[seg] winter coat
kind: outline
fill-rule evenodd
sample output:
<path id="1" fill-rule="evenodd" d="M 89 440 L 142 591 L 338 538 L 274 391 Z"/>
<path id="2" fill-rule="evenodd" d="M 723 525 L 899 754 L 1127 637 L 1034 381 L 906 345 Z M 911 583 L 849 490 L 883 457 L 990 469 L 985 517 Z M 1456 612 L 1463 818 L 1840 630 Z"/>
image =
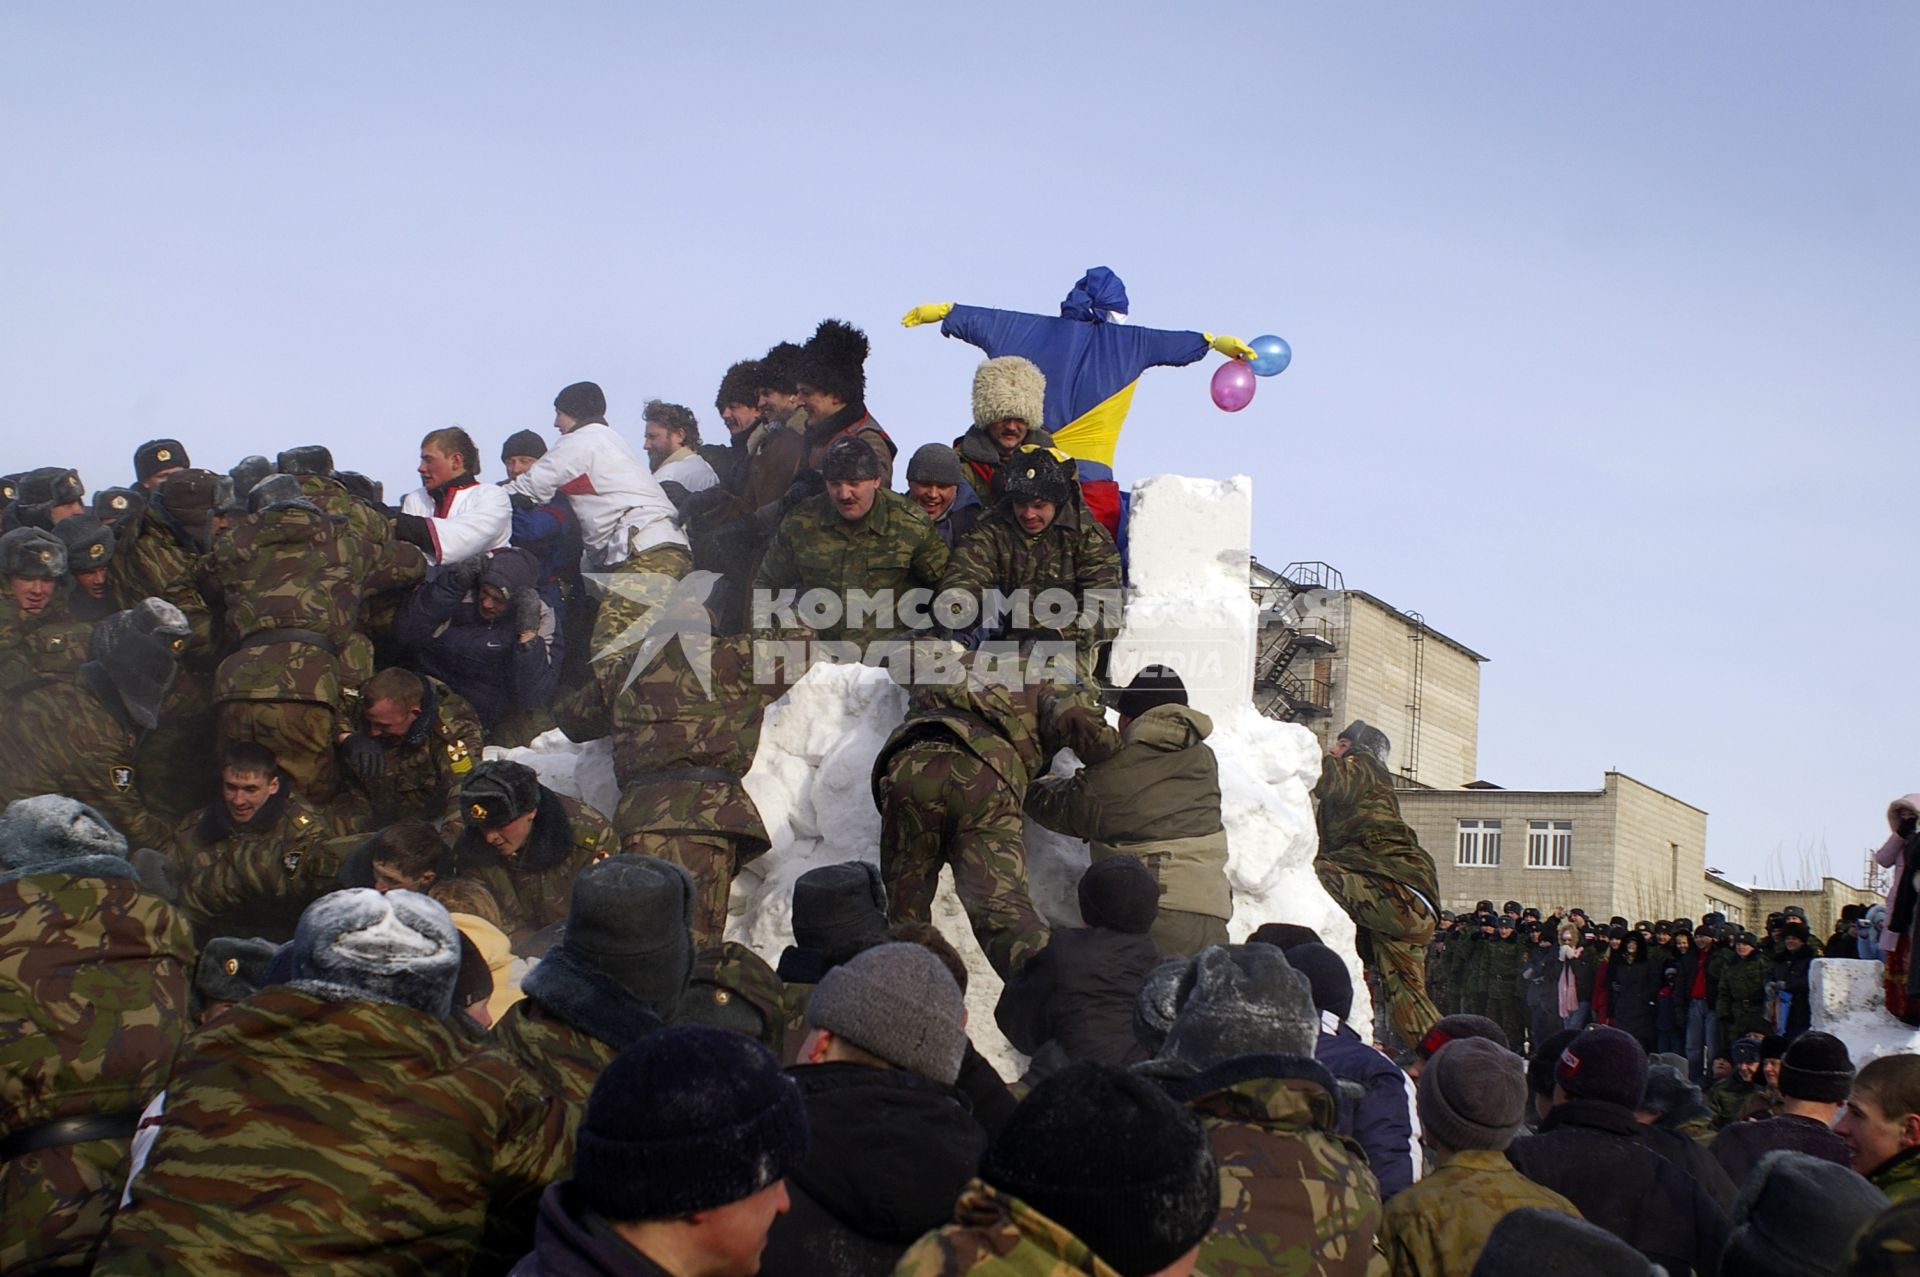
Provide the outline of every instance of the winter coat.
<path id="1" fill-rule="evenodd" d="M 936 529 L 951 551 L 973 528 L 985 510 L 980 498 L 970 485 L 963 483 L 957 487 L 955 498 L 946 511 L 935 523 Z"/>
<path id="2" fill-rule="evenodd" d="M 1149 936 L 1092 927 L 1054 930 L 1047 946 L 1027 961 L 1005 985 L 995 1012 L 995 1020 L 1014 1048 L 1038 1061 L 1044 1048 L 1049 1063 L 1038 1076 L 1067 1062 L 1088 1059 L 1128 1066 L 1150 1058 L 1132 1030 L 1137 994 L 1148 973 L 1161 959 Z"/>
<path id="3" fill-rule="evenodd" d="M 792 1067 L 788 1074 L 802 1089 L 812 1141 L 805 1159 L 787 1178 L 792 1211 L 774 1221 L 760 1266 L 761 1277 L 805 1277 L 829 1273 L 842 1277 L 887 1277 L 912 1242 L 950 1221 L 954 1203 L 976 1170 L 988 1138 L 956 1091 L 913 1073 L 845 1062 Z"/>
<path id="4" fill-rule="evenodd" d="M 533 1251 L 512 1268 L 510 1277 L 669 1277 L 668 1273 L 633 1247 L 602 1221 L 589 1219 L 570 1180 L 547 1186 L 540 1200 Z"/>
<path id="5" fill-rule="evenodd" d="M 1717 1205 L 1731 1216 L 1738 1187 L 1703 1143 L 1685 1132 L 1663 1122 L 1642 1125 L 1642 1138 L 1646 1146 L 1671 1164 L 1688 1173 Z"/>
<path id="6" fill-rule="evenodd" d="M 720 480 L 712 465 L 700 454 L 684 446 L 668 456 L 653 472 L 657 481 L 664 485 L 670 483 L 676 484 L 687 494 L 703 491 L 718 484 Z"/>
<path id="7" fill-rule="evenodd" d="M 608 818 L 586 803 L 541 786 L 534 824 L 522 849 L 510 858 L 493 849 L 477 827 L 468 826 L 463 816 L 454 816 L 441 831 L 452 845 L 460 875 L 474 877 L 487 887 L 502 910 L 502 928 L 516 944 L 567 916 L 574 879 L 588 866 L 619 852 L 619 844 Z"/>
<path id="8" fill-rule="evenodd" d="M 969 1181 L 953 1208 L 953 1222 L 920 1238 L 907 1250 L 894 1270 L 895 1277 L 1102 1277 L 1118 1277 L 1117 1273 L 1067 1230 L 1010 1196 L 977 1179 Z"/>
<path id="9" fill-rule="evenodd" d="M 1717 1012 L 1721 1030 L 1733 1038 L 1751 1032 L 1773 1032 L 1766 1022 L 1766 987 L 1771 967 L 1759 950 L 1755 950 L 1744 959 L 1737 955 L 1722 969 L 1717 1004 Z"/>
<path id="10" fill-rule="evenodd" d="M 1493 1150 L 1463 1150 L 1411 1188 L 1387 1201 L 1378 1244 L 1391 1266 L 1393 1277 L 1469 1277 L 1494 1226 L 1510 1211 L 1527 1207 L 1557 1211 L 1577 1218 L 1580 1212 L 1564 1197 L 1531 1181 L 1515 1170 L 1502 1152 Z"/>
<path id="11" fill-rule="evenodd" d="M 1649 1149 L 1633 1112 L 1620 1106 L 1589 1100 L 1570 1100 L 1551 1110 L 1537 1135 L 1516 1141 L 1507 1151 L 1508 1158 L 1527 1178 L 1566 1197 L 1586 1220 L 1613 1233 L 1674 1276 L 1713 1277 L 1729 1231 L 1728 1217 L 1693 1177 Z"/>
<path id="12" fill-rule="evenodd" d="M 1090 666 L 1095 648 L 1114 639 L 1119 629 L 1122 576 L 1119 553 L 1108 533 L 1086 510 L 1076 493 L 1071 500 L 1058 506 L 1052 523 L 1037 534 L 1029 534 L 1018 525 L 1010 502 L 1003 500 L 986 513 L 955 547 L 939 583 L 939 592 L 958 591 L 981 600 L 980 639 L 997 638 L 1018 622 L 1015 616 L 994 617 L 987 612 L 988 591 L 997 590 L 1010 597 L 1024 590 L 1037 612 L 1042 592 L 1059 591 L 1072 597 L 1076 614 L 1066 631 Z"/>
<path id="13" fill-rule="evenodd" d="M 997 444 L 977 422 L 951 444 L 960 461 L 964 486 L 975 495 L 977 505 L 994 500 L 993 480 L 999 467 L 1005 460 Z M 1021 441 L 1021 446 L 1052 448 L 1054 443 L 1051 433 L 1030 422 L 1028 431 Z"/>
<path id="14" fill-rule="evenodd" d="M 1825 1123 L 1812 1118 L 1793 1114 L 1782 1115 L 1733 1123 L 1719 1132 L 1710 1146 L 1710 1152 L 1733 1184 L 1742 1186 L 1762 1158 L 1772 1151 L 1787 1150 L 1803 1153 L 1843 1166 L 1851 1165 L 1850 1154 L 1844 1140 Z"/>
<path id="15" fill-rule="evenodd" d="M 462 779 L 473 767 L 484 747 L 484 733 L 471 706 L 440 680 L 423 676 L 424 691 L 420 712 L 405 735 L 399 741 L 380 741 L 386 762 L 383 774 L 374 778 L 353 776 L 372 804 L 376 827 L 411 817 L 438 823 L 452 811 Z"/>
<path id="16" fill-rule="evenodd" d="M 524 494 L 537 504 L 565 494 L 578 518 L 590 568 L 607 568 L 625 562 L 631 555 L 662 545 L 688 546 L 687 538 L 674 523 L 675 509 L 644 461 L 637 457 L 626 440 L 604 422 L 583 424 L 566 434 L 526 472 L 505 484 L 505 492 Z"/>
<path id="17" fill-rule="evenodd" d="M 433 546 L 430 557 L 435 564 L 453 563 L 506 547 L 510 542 L 513 507 L 507 492 L 497 485 L 480 483 L 470 476 L 461 476 L 436 489 L 419 488 L 402 498 L 401 514 L 424 518 Z"/>
<path id="18" fill-rule="evenodd" d="M 1093 860 L 1123 853 L 1141 858 L 1161 886 L 1160 908 L 1230 919 L 1234 900 L 1226 875 L 1227 842 L 1222 821 L 1217 757 L 1205 742 L 1214 727 L 1208 716 L 1181 704 L 1151 708 L 1128 723 L 1118 752 L 1067 777 L 1042 779 L 1026 790 L 1026 812 L 1050 830 L 1089 840 Z"/>
<path id="19" fill-rule="evenodd" d="M 852 522 L 842 517 L 826 492 L 810 498 L 794 507 L 781 522 L 765 552 L 755 582 L 755 589 L 801 595 L 818 588 L 839 596 L 843 610 L 838 623 L 798 637 L 848 640 L 864 645 L 888 638 L 913 622 L 907 593 L 920 589 L 930 601 L 948 564 L 948 549 L 922 510 L 905 497 L 881 488 L 867 514 Z M 873 608 L 868 614 L 849 615 L 849 592 L 857 590 L 888 598 L 890 606 Z"/>
<path id="20" fill-rule="evenodd" d="M 1643 959 L 1636 962 L 1616 961 L 1611 965 L 1612 989 L 1609 1005 L 1613 1025 L 1635 1037 L 1643 1046 L 1650 1049 L 1656 1038 L 1655 1015 L 1663 973 L 1655 963 Z"/>
<path id="21" fill-rule="evenodd" d="M 1413 1096 L 1406 1076 L 1387 1056 L 1354 1033 L 1343 1021 L 1335 1032 L 1326 1031 L 1325 1018 L 1316 1045 L 1315 1059 L 1343 1083 L 1351 1083 L 1361 1091 L 1357 1099 L 1342 1098 L 1336 1131 L 1359 1143 L 1378 1182 L 1381 1200 L 1388 1200 L 1414 1182 Z"/>
<path id="22" fill-rule="evenodd" d="M 281 789 L 260 806 L 246 825 L 235 825 L 220 801 L 183 820 L 170 850 L 183 880 L 179 904 L 199 936 L 258 936 L 278 944 L 290 940 L 305 908 L 320 896 L 337 889 L 341 860 L 327 842 L 340 831 L 320 812 L 290 790 L 283 779 Z"/>
<path id="23" fill-rule="evenodd" d="M 1798 953 L 1784 952 L 1782 958 L 1771 968 L 1769 979 L 1779 985 L 1781 994 L 1790 996 L 1784 1027 L 1771 1030 L 1781 1032 L 1790 1040 L 1807 1031 L 1810 1026 L 1811 1006 L 1810 973 L 1816 955 L 1810 947 L 1802 947 Z"/>
<path id="24" fill-rule="evenodd" d="M 13 800 L 47 794 L 62 794 L 93 806 L 136 847 L 164 847 L 173 831 L 144 795 L 142 771 L 152 759 L 142 745 L 149 736 L 127 716 L 122 701 L 96 662 L 86 663 L 75 681 L 43 683 L 10 707 L 6 731 L 0 733 L 0 807 Z"/>
<path id="25" fill-rule="evenodd" d="M 897 450 L 890 437 L 871 415 L 863 403 L 853 403 L 834 414 L 816 421 L 809 420 L 804 427 L 804 449 L 799 469 L 819 470 L 827 451 L 842 436 L 856 438 L 867 444 L 881 461 L 884 470 L 882 488 L 891 488 L 893 465 Z"/>
<path id="26" fill-rule="evenodd" d="M 515 713 L 539 711 L 553 701 L 564 659 L 564 638 L 553 609 L 543 600 L 538 625 L 528 640 L 519 641 L 517 615 L 511 604 L 505 617 L 489 621 L 480 614 L 474 591 L 464 591 L 443 572 L 416 590 L 400 608 L 393 627 L 394 640 L 409 649 L 417 670 L 441 680 L 470 702 L 484 727 L 491 728 Z"/>
<path id="27" fill-rule="evenodd" d="M 1719 977 L 1721 966 L 1715 959 L 1719 956 L 1717 947 L 1703 955 L 1698 947 L 1693 948 L 1679 961 L 1674 988 L 1674 997 L 1684 1016 L 1686 1007 L 1693 999 L 1693 989 L 1698 971 L 1705 966 L 1704 999 L 1707 1009 L 1712 1010 L 1717 1006 Z"/>
<path id="28" fill-rule="evenodd" d="M 1420 847 L 1415 833 L 1401 816 L 1391 773 L 1372 755 L 1357 751 L 1338 758 L 1328 755 L 1323 759 L 1321 774 L 1313 789 L 1319 835 L 1319 857 L 1348 871 L 1388 878 L 1422 896 L 1431 907 L 1438 897 L 1436 873 L 1431 857 Z M 1489 986 L 1489 995 L 1498 991 Z"/>
<path id="29" fill-rule="evenodd" d="M 77 620 L 69 600 L 56 593 L 40 614 L 29 614 L 20 609 L 10 595 L 0 599 L 0 696 L 7 704 L 44 681 L 59 679 L 69 680 L 76 676 L 79 666 L 88 659 L 92 622 Z"/>
<path id="30" fill-rule="evenodd" d="M 1913 891 L 1909 878 L 1916 858 L 1908 852 L 1908 840 L 1893 832 L 1874 854 L 1875 865 L 1893 868 L 1884 904 L 1885 920 L 1880 939 L 1880 949 L 1889 954 L 1897 947 L 1900 935 L 1912 928 Z M 1920 793 L 1912 793 L 1895 800 L 1920 809 Z"/>

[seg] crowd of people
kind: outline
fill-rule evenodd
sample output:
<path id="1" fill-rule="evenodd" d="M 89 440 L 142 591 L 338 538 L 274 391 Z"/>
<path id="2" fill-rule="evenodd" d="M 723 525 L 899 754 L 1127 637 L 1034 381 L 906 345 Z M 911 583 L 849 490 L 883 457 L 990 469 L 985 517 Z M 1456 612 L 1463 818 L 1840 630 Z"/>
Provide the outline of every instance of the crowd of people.
<path id="1" fill-rule="evenodd" d="M 0 684 L 15 710 L 0 769 L 0 1272 L 633 1274 L 1394 1274 L 1879 1272 L 1920 1240 L 1920 1055 L 1856 1062 L 1806 1018 L 1804 917 L 1728 936 L 1723 921 L 1596 926 L 1580 910 L 1439 913 L 1433 865 L 1397 812 L 1385 734 L 1361 721 L 1339 733 L 1315 790 L 1319 880 L 1353 921 L 1379 1025 L 1357 1023 L 1349 962 L 1305 927 L 1271 922 L 1236 944 L 1217 758 L 1177 669 L 1106 678 L 1124 571 L 1125 506 L 1048 436 L 1046 375 L 1018 355 L 981 364 L 966 432 L 912 453 L 894 492 L 895 444 L 865 406 L 865 335 L 836 320 L 726 371 L 714 403 L 729 441 L 708 444 L 686 406 L 647 403 L 640 450 L 613 427 L 599 386 L 575 382 L 554 398 L 554 441 L 524 429 L 503 440 L 497 484 L 468 432 L 449 426 L 421 439 L 418 488 L 397 504 L 316 444 L 203 470 L 178 439 L 140 445 L 131 484 L 89 494 L 75 469 L 27 471 L 0 487 Z M 907 714 L 872 766 L 878 856 L 812 868 L 792 886 L 792 946 L 775 961 L 725 937 L 733 877 L 771 841 L 746 785 L 765 711 L 821 660 L 885 663 L 907 687 Z M 1002 986 L 993 1019 L 1027 1064 L 1004 1078 L 969 1037 L 966 962 L 930 923 L 943 867 Z M 489 750 L 552 731 L 610 743 L 620 800 L 604 813 Z M 1028 890 L 1026 820 L 1088 842 L 1076 927 L 1042 917 Z"/>

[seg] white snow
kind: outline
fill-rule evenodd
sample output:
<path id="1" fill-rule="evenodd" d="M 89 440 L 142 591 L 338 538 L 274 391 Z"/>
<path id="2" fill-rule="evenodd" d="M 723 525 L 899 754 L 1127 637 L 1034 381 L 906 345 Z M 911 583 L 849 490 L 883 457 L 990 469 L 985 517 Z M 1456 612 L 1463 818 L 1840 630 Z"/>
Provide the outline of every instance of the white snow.
<path id="1" fill-rule="evenodd" d="M 1321 755 L 1309 731 L 1260 716 L 1250 704 L 1255 608 L 1249 590 L 1251 481 L 1242 475 L 1220 482 L 1160 475 L 1135 485 L 1130 528 L 1132 595 L 1111 665 L 1122 680 L 1151 662 L 1175 665 L 1187 683 L 1193 704 L 1216 722 L 1210 742 L 1219 760 L 1235 909 L 1229 932 L 1239 941 L 1265 921 L 1288 921 L 1313 927 L 1348 960 L 1355 984 L 1354 1024 L 1371 1024 L 1370 1005 L 1354 949 L 1353 925 L 1320 886 L 1311 868 L 1316 836 L 1308 792 L 1318 776 Z M 878 864 L 881 820 L 870 793 L 873 758 L 905 712 L 906 696 L 882 668 L 819 665 L 769 712 L 746 784 L 770 833 L 772 848 L 745 868 L 734 884 L 729 938 L 746 943 L 772 964 L 791 940 L 789 909 L 793 881 L 810 868 L 857 857 Z M 1025 1061 L 1001 1038 L 992 1018 L 1001 983 L 978 949 L 945 871 L 933 920 L 968 960 L 969 1033 L 977 1047 L 1010 1079 L 1023 1071 Z M 578 747 L 552 731 L 525 749 L 487 752 L 527 762 L 556 790 L 582 798 L 610 815 L 618 801 L 607 742 Z M 1085 843 L 1027 825 L 1028 881 L 1038 909 L 1054 925 L 1079 926 L 1075 886 L 1089 859 Z M 1053 765 L 1056 774 L 1070 773 L 1078 762 L 1065 753 Z"/>
<path id="2" fill-rule="evenodd" d="M 1811 1027 L 1842 1038 L 1856 1066 L 1883 1055 L 1920 1052 L 1920 1030 L 1902 1023 L 1885 1009 L 1884 966 L 1880 961 L 1847 959 L 1815 959 L 1811 971 Z"/>

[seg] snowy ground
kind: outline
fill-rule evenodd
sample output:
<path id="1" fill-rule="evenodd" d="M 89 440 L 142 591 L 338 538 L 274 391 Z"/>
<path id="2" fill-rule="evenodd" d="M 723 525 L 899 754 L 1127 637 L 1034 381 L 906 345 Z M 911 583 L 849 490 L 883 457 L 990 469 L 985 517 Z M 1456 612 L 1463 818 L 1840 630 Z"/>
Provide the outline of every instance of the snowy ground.
<path id="1" fill-rule="evenodd" d="M 1810 981 L 1813 1001 L 1811 1027 L 1834 1034 L 1846 1043 L 1856 1067 L 1878 1056 L 1920 1052 L 1920 1031 L 1899 1021 L 1886 1011 L 1882 963 L 1873 960 L 1819 959 L 1813 963 Z"/>
<path id="2" fill-rule="evenodd" d="M 1255 618 L 1248 585 L 1251 488 L 1244 476 L 1218 483 L 1162 475 L 1135 488 L 1131 531 L 1133 596 L 1111 665 L 1123 679 L 1150 662 L 1174 664 L 1187 680 L 1193 704 L 1215 720 L 1211 745 L 1219 760 L 1235 908 L 1229 931 L 1238 941 L 1267 920 L 1308 924 L 1348 958 L 1355 984 L 1354 1024 L 1372 1023 L 1350 921 L 1320 886 L 1310 867 L 1316 843 L 1309 794 L 1321 758 L 1310 732 L 1260 716 L 1249 703 Z M 811 868 L 857 857 L 877 864 L 881 821 L 869 788 L 872 760 L 905 713 L 906 694 L 879 668 L 821 665 L 769 711 L 747 784 L 774 844 L 735 882 L 729 934 L 774 963 L 791 939 L 789 905 L 794 879 Z M 1001 983 L 980 953 L 944 870 L 934 921 L 969 961 L 969 1035 L 1006 1076 L 1018 1075 L 1024 1062 L 998 1034 L 992 1015 Z M 607 744 L 576 746 L 555 732 L 525 750 L 493 751 L 535 765 L 548 785 L 612 813 L 617 797 Z M 1074 886 L 1089 860 L 1086 844 L 1027 826 L 1028 879 L 1037 907 L 1055 926 L 1079 925 Z M 1053 770 L 1067 773 L 1078 763 L 1064 754 Z"/>

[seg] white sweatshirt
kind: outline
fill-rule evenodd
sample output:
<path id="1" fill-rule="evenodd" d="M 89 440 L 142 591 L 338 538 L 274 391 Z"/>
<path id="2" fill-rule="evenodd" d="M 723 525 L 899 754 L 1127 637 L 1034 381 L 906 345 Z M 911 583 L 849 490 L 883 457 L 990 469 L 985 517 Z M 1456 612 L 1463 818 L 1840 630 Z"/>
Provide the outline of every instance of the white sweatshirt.
<path id="1" fill-rule="evenodd" d="M 625 561 L 630 555 L 663 544 L 689 545 L 683 532 L 673 524 L 674 508 L 645 463 L 637 456 L 625 439 L 604 423 L 584 424 L 564 435 L 530 469 L 499 490 L 508 493 L 524 493 L 538 503 L 550 500 L 556 492 L 566 494 L 580 522 L 589 568 L 607 568 Z"/>
<path id="2" fill-rule="evenodd" d="M 437 514 L 435 501 L 424 487 L 407 494 L 402 501 L 402 513 L 426 518 L 434 545 L 432 559 L 435 564 L 454 563 L 506 547 L 510 543 L 512 512 L 511 500 L 503 489 L 492 484 L 473 484 L 453 490 L 445 514 Z"/>

